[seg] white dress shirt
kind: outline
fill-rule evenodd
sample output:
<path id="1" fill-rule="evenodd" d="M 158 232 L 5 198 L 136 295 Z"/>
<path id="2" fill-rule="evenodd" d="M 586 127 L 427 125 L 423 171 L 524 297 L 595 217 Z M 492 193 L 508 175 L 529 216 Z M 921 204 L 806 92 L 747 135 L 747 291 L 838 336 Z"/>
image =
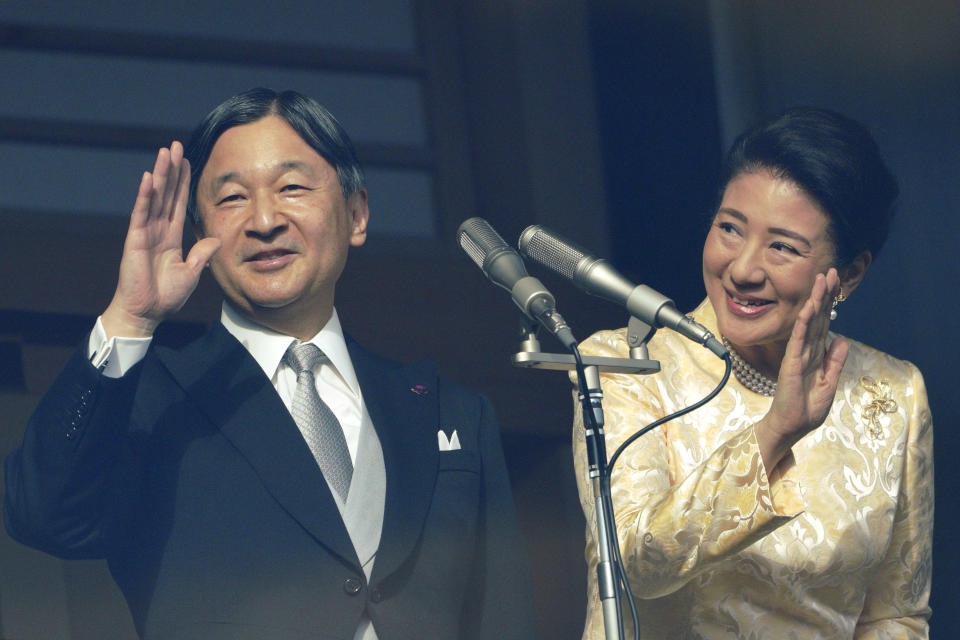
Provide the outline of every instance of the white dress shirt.
<path id="1" fill-rule="evenodd" d="M 321 349 L 330 362 L 322 364 L 319 372 L 314 372 L 319 395 L 337 417 L 344 432 L 352 463 L 356 464 L 357 450 L 363 415 L 363 403 L 361 391 L 353 368 L 337 313 L 334 308 L 331 317 L 319 333 L 308 341 Z M 248 351 L 270 379 L 286 407 L 290 411 L 297 384 L 296 372 L 281 361 L 284 354 L 295 339 L 252 322 L 243 317 L 230 306 L 224 302 L 221 318 L 222 324 Z"/>
<path id="2" fill-rule="evenodd" d="M 352 461 L 355 465 L 360 431 L 364 413 L 363 398 L 347 348 L 337 313 L 335 309 L 326 325 L 309 341 L 319 347 L 329 359 L 329 363 L 321 365 L 319 373 L 315 372 L 318 394 L 331 409 L 341 424 Z M 247 320 L 225 302 L 222 308 L 221 323 L 249 352 L 271 381 L 289 411 L 296 386 L 296 373 L 282 362 L 283 355 L 295 339 Z M 88 356 L 94 367 L 101 368 L 104 375 L 116 378 L 122 376 L 145 356 L 152 338 L 107 337 L 99 317 L 88 342 Z"/>
<path id="3" fill-rule="evenodd" d="M 362 395 L 348 351 L 337 313 L 334 309 L 328 322 L 309 342 L 319 347 L 330 361 L 321 365 L 319 373 L 314 372 L 319 395 L 337 417 L 344 432 L 352 463 L 356 464 L 358 446 L 365 413 Z M 296 339 L 249 321 L 224 301 L 220 322 L 248 351 L 270 380 L 289 412 L 297 384 L 296 373 L 282 361 L 285 352 Z M 107 337 L 99 316 L 88 341 L 88 358 L 105 376 L 119 378 L 146 356 L 152 338 Z M 363 614 L 353 640 L 378 640 L 371 620 Z M 364 562 L 364 570 L 369 580 L 375 554 Z M 343 508 L 342 501 L 336 492 L 331 492 L 338 505 Z"/>

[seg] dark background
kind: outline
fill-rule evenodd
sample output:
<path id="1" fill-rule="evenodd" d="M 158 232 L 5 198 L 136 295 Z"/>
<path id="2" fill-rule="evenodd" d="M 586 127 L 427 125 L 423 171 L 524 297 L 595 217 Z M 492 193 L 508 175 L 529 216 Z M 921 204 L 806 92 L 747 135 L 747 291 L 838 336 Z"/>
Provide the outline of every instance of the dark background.
<path id="1" fill-rule="evenodd" d="M 0 454 L 16 445 L 31 407 L 110 298 L 134 182 L 157 146 L 185 133 L 219 98 L 256 84 L 291 82 L 289 73 L 304 73 L 302 89 L 330 106 L 349 130 L 371 175 L 372 237 L 353 255 L 337 295 L 344 326 L 366 345 L 399 360 L 434 359 L 445 374 L 489 394 L 497 407 L 534 575 L 541 637 L 561 640 L 581 635 L 584 601 L 583 526 L 569 453 L 571 403 L 564 375 L 512 369 L 516 313 L 504 292 L 490 285 L 454 244 L 454 230 L 467 216 L 482 215 L 511 243 L 528 224 L 542 223 L 613 261 L 622 272 L 673 297 L 683 309 L 701 301 L 700 252 L 722 152 L 736 133 L 762 117 L 796 104 L 814 104 L 845 112 L 869 125 L 902 185 L 901 203 L 888 245 L 835 323 L 840 332 L 918 364 L 926 377 L 936 432 L 937 489 L 932 636 L 946 638 L 959 622 L 958 554 L 951 543 L 960 533 L 953 496 L 960 446 L 952 433 L 960 408 L 951 380 L 958 353 L 956 296 L 960 154 L 960 7 L 956 2 L 875 3 L 867 0 L 793 3 L 695 1 L 467 0 L 358 3 L 367 15 L 352 16 L 345 3 L 330 3 L 329 13 L 278 1 L 269 10 L 254 3 L 172 2 L 133 11 L 124 3 L 91 3 L 96 21 L 42 1 L 23 7 L 0 0 L 0 348 Z M 0 537 L 0 635 L 20 639 L 130 638 L 128 616 L 101 563 L 56 561 Z M 552 289 L 578 337 L 627 322 L 623 311 L 576 291 L 550 274 L 530 267 Z M 173 84 L 176 91 L 158 92 L 156 74 L 113 81 L 81 75 L 98 64 L 132 65 L 157 62 L 179 74 L 205 68 L 225 78 L 223 88 Z M 220 298 L 206 280 L 158 340 L 174 344 L 188 339 L 217 317 Z M 353 76 L 367 80 L 370 94 L 406 81 L 416 87 L 421 102 L 383 113 L 359 91 L 352 102 L 334 88 Z M 391 12 L 379 39 L 393 43 L 392 31 L 409 30 L 409 45 L 364 44 L 356 37 L 378 13 Z M 395 121 L 394 129 L 423 122 L 423 136 L 377 132 L 377 124 Z M 121 167 L 93 176 L 86 160 L 69 162 L 74 152 Z M 296 47 L 279 35 L 290 20 L 300 21 Z M 157 103 L 172 116 L 137 119 L 136 114 Z M 53 77 L 66 61 L 80 70 Z M 205 23 L 231 23 L 212 36 Z"/>

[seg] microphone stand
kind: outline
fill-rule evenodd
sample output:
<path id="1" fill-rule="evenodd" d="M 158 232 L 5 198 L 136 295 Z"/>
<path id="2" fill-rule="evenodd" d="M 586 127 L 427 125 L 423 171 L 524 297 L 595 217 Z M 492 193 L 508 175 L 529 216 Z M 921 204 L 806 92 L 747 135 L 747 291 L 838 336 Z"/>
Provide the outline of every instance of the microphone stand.
<path id="1" fill-rule="evenodd" d="M 600 388 L 598 366 L 592 365 L 582 367 L 582 376 L 578 370 L 579 391 L 578 395 L 582 408 L 588 463 L 588 471 L 594 498 L 598 559 L 597 571 L 598 593 L 603 615 L 606 640 L 621 640 L 623 636 L 622 611 L 620 603 L 620 585 L 616 559 L 612 553 L 618 542 L 615 528 L 610 527 L 613 515 L 601 488 L 610 481 L 605 477 L 609 473 L 603 428 L 602 393 Z"/>
<path id="2" fill-rule="evenodd" d="M 594 498 L 598 554 L 599 561 L 597 567 L 598 591 L 603 615 L 606 640 L 623 640 L 622 612 L 620 602 L 620 573 L 615 553 L 618 544 L 611 503 L 602 489 L 609 486 L 609 472 L 603 427 L 602 393 L 599 376 L 600 371 L 636 374 L 649 374 L 660 370 L 659 362 L 647 359 L 646 343 L 656 329 L 632 316 L 628 325 L 628 343 L 631 348 L 631 358 L 581 357 L 577 350 L 572 355 L 542 353 L 536 336 L 537 324 L 524 317 L 520 328 L 521 350 L 512 357 L 513 365 L 521 367 L 554 370 L 577 369 L 578 393 L 582 411 L 590 479 Z"/>

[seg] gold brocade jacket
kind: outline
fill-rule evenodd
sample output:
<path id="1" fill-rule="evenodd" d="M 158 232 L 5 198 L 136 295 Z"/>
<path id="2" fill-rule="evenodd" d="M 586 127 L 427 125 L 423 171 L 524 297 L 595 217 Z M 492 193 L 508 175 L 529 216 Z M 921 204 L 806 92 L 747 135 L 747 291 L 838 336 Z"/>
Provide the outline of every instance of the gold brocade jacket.
<path id="1" fill-rule="evenodd" d="M 621 551 L 640 612 L 642 640 L 719 639 L 928 638 L 933 503 L 932 423 L 922 376 L 915 366 L 850 340 L 850 349 L 832 408 L 824 424 L 803 438 L 769 475 L 763 466 L 753 426 L 768 410 L 772 399 L 748 390 L 733 377 L 712 402 L 643 436 L 623 453 L 612 474 L 612 495 Z M 671 331 L 661 329 L 649 344 L 650 358 L 661 361 L 662 372 L 651 375 L 601 375 L 607 449 L 610 455 L 627 437 L 650 422 L 705 397 L 723 376 L 724 363 L 709 351 Z M 576 401 L 573 443 L 581 503 L 587 520 L 588 603 L 584 639 L 603 639 L 604 629 L 597 589 L 593 492 L 589 482 L 581 413 Z M 584 355 L 629 357 L 624 330 L 599 332 L 580 345 Z M 690 315 L 717 334 L 715 313 L 707 300 Z M 625 626 L 631 628 L 629 609 L 624 602 Z"/>

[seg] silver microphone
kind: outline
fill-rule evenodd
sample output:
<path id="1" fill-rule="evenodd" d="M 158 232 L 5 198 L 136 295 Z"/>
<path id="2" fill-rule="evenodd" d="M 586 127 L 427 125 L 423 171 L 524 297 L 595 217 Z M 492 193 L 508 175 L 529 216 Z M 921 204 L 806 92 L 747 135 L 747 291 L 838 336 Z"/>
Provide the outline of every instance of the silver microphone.
<path id="1" fill-rule="evenodd" d="M 553 334 L 569 349 L 576 345 L 576 341 L 569 327 L 557 311 L 554 297 L 537 278 L 529 276 L 522 259 L 484 219 L 477 217 L 464 221 L 460 226 L 457 233 L 459 244 L 468 255 L 483 271 L 491 281 L 510 292 L 514 302 L 528 317 L 537 321 Z"/>
<path id="2" fill-rule="evenodd" d="M 645 285 L 637 285 L 629 281 L 605 260 L 591 255 L 576 245 L 538 225 L 533 225 L 524 230 L 519 238 L 518 245 L 521 254 L 538 262 L 572 281 L 577 287 L 588 293 L 625 306 L 630 314 L 654 327 L 667 327 L 696 342 L 701 344 L 721 358 L 727 354 L 727 349 L 704 327 L 679 311 L 672 300 Z"/>

